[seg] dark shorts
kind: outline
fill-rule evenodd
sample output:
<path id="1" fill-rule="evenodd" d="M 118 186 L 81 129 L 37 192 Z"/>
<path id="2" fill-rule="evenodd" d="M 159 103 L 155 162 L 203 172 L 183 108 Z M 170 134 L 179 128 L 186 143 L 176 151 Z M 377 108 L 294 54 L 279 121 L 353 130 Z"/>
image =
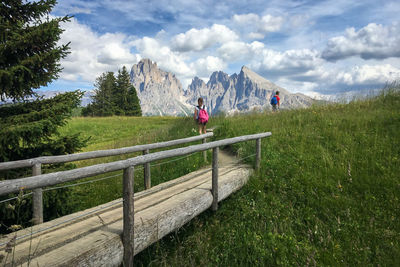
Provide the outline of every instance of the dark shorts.
<path id="1" fill-rule="evenodd" d="M 204 127 L 207 123 L 208 122 L 203 123 L 199 122 L 198 118 L 196 121 L 198 125 L 203 125 Z"/>

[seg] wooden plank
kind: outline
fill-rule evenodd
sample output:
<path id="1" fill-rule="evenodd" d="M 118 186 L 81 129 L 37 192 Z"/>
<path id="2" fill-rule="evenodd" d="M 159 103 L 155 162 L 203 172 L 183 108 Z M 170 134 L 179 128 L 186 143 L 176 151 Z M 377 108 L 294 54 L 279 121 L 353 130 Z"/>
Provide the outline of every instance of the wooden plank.
<path id="1" fill-rule="evenodd" d="M 256 139 L 256 154 L 255 169 L 258 170 L 259 170 L 260 166 L 261 158 L 261 138 L 257 138 L 259 139 Z"/>
<path id="2" fill-rule="evenodd" d="M 16 254 L 21 256 L 30 254 L 31 248 L 35 248 L 36 255 L 41 255 L 49 248 L 55 249 L 62 244 L 72 242 L 101 228 L 117 221 L 122 221 L 123 217 L 122 198 L 114 201 L 83 211 L 68 215 L 40 225 L 34 226 L 31 228 L 22 230 L 18 232 L 18 237 L 26 236 L 24 238 L 17 240 Z M 158 204 L 176 195 L 205 183 L 210 175 L 210 171 L 199 170 L 168 182 L 155 186 L 148 190 L 139 192 L 134 194 L 135 212 L 136 213 Z M 13 233 L 0 239 L 0 244 L 6 243 L 12 238 Z M 103 207 L 110 206 L 106 208 Z"/>
<path id="3" fill-rule="evenodd" d="M 40 163 L 45 164 L 58 163 L 62 163 L 74 161 L 90 159 L 102 157 L 113 156 L 142 151 L 149 149 L 154 149 L 167 147 L 201 140 L 205 137 L 212 137 L 214 133 L 207 133 L 207 134 L 185 138 L 151 144 L 139 145 L 134 146 L 115 149 L 101 150 L 86 152 L 71 154 L 67 155 L 53 156 L 40 157 L 31 159 L 8 162 L 0 163 L 0 171 L 4 170 L 20 168 L 27 167 L 31 167 L 35 164 Z"/>
<path id="4" fill-rule="evenodd" d="M 123 241 L 124 251 L 123 260 L 124 266 L 129 267 L 133 267 L 134 249 L 134 167 L 129 167 L 124 169 L 123 182 Z"/>
<path id="5" fill-rule="evenodd" d="M 203 152 L 203 156 L 204 162 L 207 162 L 207 152 L 205 149 Z M 202 144 L 205 144 L 206 143 L 206 139 L 205 137 L 202 141 Z"/>
<path id="6" fill-rule="evenodd" d="M 213 199 L 212 206 L 212 210 L 215 211 L 218 209 L 218 161 L 219 147 L 214 147 L 216 148 L 213 148 L 212 170 L 212 193 Z"/>
<path id="7" fill-rule="evenodd" d="M 263 138 L 271 135 L 271 132 L 244 136 L 243 136 L 226 139 L 187 147 L 168 150 L 135 157 L 130 159 L 107 163 L 90 166 L 72 170 L 41 175 L 34 177 L 30 177 L 4 181 L 0 181 L 0 195 L 9 194 L 9 193 L 18 192 L 20 188 L 31 189 L 54 185 L 100 174 L 124 169 L 130 166 L 142 165 L 146 163 L 155 161 L 171 157 L 180 156 L 215 148 L 215 147 L 224 146 L 240 142 L 252 140 L 259 138 Z"/>
<path id="8" fill-rule="evenodd" d="M 151 174 L 150 163 L 145 163 L 144 166 L 144 183 L 145 189 L 150 189 L 151 187 Z M 149 149 L 147 149 L 143 151 L 143 155 L 149 154 L 150 153 Z"/>
<path id="9" fill-rule="evenodd" d="M 101 224 L 96 216 L 92 217 L 97 220 L 98 228 L 91 228 L 87 229 L 88 234 L 66 243 L 61 240 L 60 245 L 48 244 L 46 237 L 56 234 L 54 232 L 47 233 L 35 238 L 33 249 L 39 243 L 41 253 L 37 253 L 30 265 L 34 266 L 119 266 L 123 258 L 123 250 L 121 237 L 123 230 L 123 221 L 121 217 L 116 221 L 111 219 L 118 213 L 110 211 L 108 215 L 99 214 L 106 224 Z M 140 201 L 148 207 L 141 210 L 135 210 L 135 255 L 145 248 L 171 232 L 177 229 L 202 212 L 211 207 L 213 198 L 211 192 L 211 173 L 204 174 L 204 182 L 195 187 L 191 187 L 165 198 L 166 200 L 155 204 L 147 205 L 148 201 L 159 197 L 151 194 L 145 197 Z M 248 166 L 220 168 L 220 180 L 218 192 L 219 201 L 227 197 L 246 183 L 251 172 Z M 64 234 L 66 240 L 74 232 L 73 228 L 60 227 Z M 16 265 L 26 266 L 22 260 L 20 252 L 16 251 Z M 85 222 L 78 222 L 77 227 Z M 30 244 L 28 238 L 26 245 Z M 156 194 L 162 194 L 162 190 Z M 186 186 L 190 184 L 189 180 Z"/>
<path id="10" fill-rule="evenodd" d="M 32 206 L 33 220 L 34 225 L 35 224 L 39 224 L 43 223 L 43 192 L 42 188 L 37 188 L 33 190 Z M 41 174 L 41 165 L 42 164 L 38 163 L 32 167 L 32 176 L 36 176 Z"/>

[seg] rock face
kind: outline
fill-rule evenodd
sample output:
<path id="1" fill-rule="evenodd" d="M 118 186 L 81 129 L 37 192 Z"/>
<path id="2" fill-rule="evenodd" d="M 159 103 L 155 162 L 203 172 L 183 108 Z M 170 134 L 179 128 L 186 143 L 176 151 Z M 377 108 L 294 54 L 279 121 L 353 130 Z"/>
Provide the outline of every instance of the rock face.
<path id="1" fill-rule="evenodd" d="M 148 59 L 143 59 L 137 64 L 133 65 L 131 70 L 130 77 L 132 83 L 136 89 L 141 105 L 143 115 L 171 115 L 175 116 L 180 115 L 190 115 L 189 107 L 186 103 L 186 99 L 184 96 L 184 91 L 180 82 L 175 76 L 174 74 L 160 70 L 155 62 Z"/>
<path id="2" fill-rule="evenodd" d="M 220 112 L 228 113 L 232 113 L 237 111 L 244 112 L 255 110 L 271 109 L 270 99 L 276 90 L 280 91 L 281 105 L 282 109 L 298 108 L 310 106 L 314 100 L 309 97 L 302 94 L 292 94 L 257 74 L 248 68 L 243 66 L 239 74 L 234 74 L 230 76 L 222 71 L 214 72 L 207 83 L 197 77 L 193 78 L 192 82 L 186 91 L 184 91 L 180 82 L 173 74 L 163 71 L 158 68 L 156 63 L 148 59 L 143 59 L 139 63 L 134 65 L 131 70 L 131 81 L 137 91 L 141 104 L 142 111 L 144 115 L 192 115 L 194 106 L 197 105 L 197 99 L 202 96 L 210 114 L 216 114 Z"/>
<path id="3" fill-rule="evenodd" d="M 313 102 L 311 98 L 301 94 L 291 94 L 286 90 L 276 85 L 252 71 L 248 68 L 243 66 L 239 75 L 235 74 L 230 76 L 223 72 L 214 72 L 206 85 L 201 79 L 195 77 L 185 93 L 185 95 L 190 103 L 196 103 L 199 96 L 203 97 L 212 114 L 220 112 L 231 113 L 237 111 L 245 111 L 271 109 L 269 102 L 271 97 L 276 91 L 280 91 L 281 107 L 283 109 L 297 108 L 310 106 Z"/>

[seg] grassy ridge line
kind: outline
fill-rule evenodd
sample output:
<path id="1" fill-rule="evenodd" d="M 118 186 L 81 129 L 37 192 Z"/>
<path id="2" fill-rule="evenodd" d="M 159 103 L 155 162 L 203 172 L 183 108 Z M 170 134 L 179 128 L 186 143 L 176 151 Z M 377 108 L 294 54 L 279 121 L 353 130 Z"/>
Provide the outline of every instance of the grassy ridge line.
<path id="1" fill-rule="evenodd" d="M 357 265 L 373 265 L 396 266 L 400 264 L 400 181 L 400 96 L 398 92 L 389 91 L 372 100 L 356 101 L 347 105 L 338 104 L 299 110 L 231 117 L 220 119 L 215 123 L 221 125 L 215 133 L 220 139 L 240 135 L 271 131 L 273 136 L 262 141 L 262 156 L 261 169 L 244 188 L 222 203 L 217 213 L 206 212 L 181 229 L 179 233 L 171 235 L 139 254 L 135 259 L 137 265 L 199 266 L 338 265 L 350 266 Z M 232 148 L 243 156 L 254 154 L 255 142 L 235 144 Z"/>

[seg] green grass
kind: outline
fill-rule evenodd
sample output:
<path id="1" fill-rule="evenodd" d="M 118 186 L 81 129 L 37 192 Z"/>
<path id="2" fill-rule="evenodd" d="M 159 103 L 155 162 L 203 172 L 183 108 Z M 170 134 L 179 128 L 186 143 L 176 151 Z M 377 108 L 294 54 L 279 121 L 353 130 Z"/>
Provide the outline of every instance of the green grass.
<path id="1" fill-rule="evenodd" d="M 175 122 L 179 118 L 171 117 L 136 117 L 114 116 L 112 117 L 75 117 L 70 120 L 68 124 L 61 129 L 59 133 L 63 134 L 67 133 L 70 134 L 81 133 L 82 137 L 86 138 L 90 137 L 88 145 L 83 151 L 92 151 L 102 149 L 109 149 L 135 145 L 139 142 L 148 142 L 153 141 L 156 136 L 161 139 L 163 135 L 162 131 L 168 130 Z"/>
<path id="2" fill-rule="evenodd" d="M 253 176 L 245 187 L 220 204 L 219 210 L 215 213 L 207 211 L 180 229 L 147 249 L 135 257 L 135 265 L 140 266 L 264 266 L 285 265 L 362 266 L 367 265 L 400 266 L 400 95 L 398 91 L 385 91 L 377 98 L 344 104 L 338 104 L 314 107 L 309 109 L 259 114 L 241 115 L 225 118 L 213 118 L 215 124 L 221 125 L 215 133 L 219 139 L 268 131 L 272 132 L 272 137 L 262 140 L 262 156 L 261 169 Z M 254 153 L 255 142 L 235 144 L 231 148 L 244 157 Z"/>
<path id="3" fill-rule="evenodd" d="M 197 134 L 193 130 L 194 124 L 192 119 L 188 118 L 166 117 L 115 117 L 101 117 L 91 118 L 75 117 L 65 126 L 60 131 L 61 134 L 74 134 L 79 132 L 85 138 L 90 138 L 88 145 L 83 151 L 91 151 L 105 149 L 109 149 L 159 142 L 188 137 Z M 106 179 L 69 188 L 68 207 L 69 212 L 73 212 L 96 206 L 122 197 L 122 171 L 117 171 L 68 183 L 72 184 L 91 181 L 104 178 Z M 182 159 L 172 158 L 152 163 L 151 170 L 151 182 L 153 186 L 158 184 L 181 176 L 197 169 L 205 164 L 200 153 L 198 153 Z M 123 155 L 79 161 L 74 163 L 77 167 L 81 167 L 125 159 L 143 154 L 140 152 Z M 144 190 L 143 171 L 142 165 L 135 167 L 135 193 Z M 159 150 L 153 150 L 149 152 L 154 152 Z M 192 145 L 192 142 L 185 145 Z M 163 148 L 170 149 L 175 147 Z"/>

